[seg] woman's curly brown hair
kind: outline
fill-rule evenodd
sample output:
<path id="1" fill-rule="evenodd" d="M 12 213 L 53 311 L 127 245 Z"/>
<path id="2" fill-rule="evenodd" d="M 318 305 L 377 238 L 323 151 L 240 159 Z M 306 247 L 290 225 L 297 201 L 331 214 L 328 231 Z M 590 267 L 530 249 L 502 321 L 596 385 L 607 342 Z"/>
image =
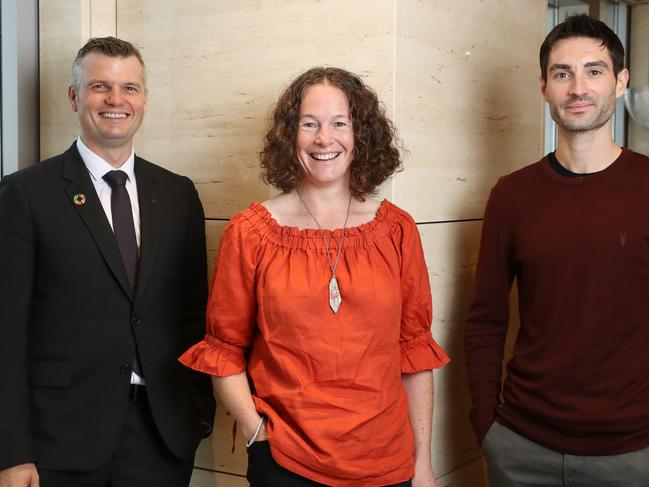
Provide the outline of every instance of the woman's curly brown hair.
<path id="1" fill-rule="evenodd" d="M 384 109 L 379 102 L 376 93 L 370 88 L 356 75 L 343 69 L 331 67 L 316 67 L 307 71 L 295 79 L 281 95 L 272 115 L 272 126 L 264 138 L 264 146 L 260 154 L 263 180 L 286 193 L 295 188 L 303 174 L 297 155 L 296 142 L 301 100 L 307 88 L 319 84 L 327 84 L 341 89 L 348 98 L 354 134 L 354 145 L 353 158 L 350 171 L 350 188 L 353 195 L 361 199 L 370 194 L 376 194 L 376 188 L 396 171 L 402 169 L 399 151 L 396 146 L 396 131 L 391 121 L 386 117 Z"/>

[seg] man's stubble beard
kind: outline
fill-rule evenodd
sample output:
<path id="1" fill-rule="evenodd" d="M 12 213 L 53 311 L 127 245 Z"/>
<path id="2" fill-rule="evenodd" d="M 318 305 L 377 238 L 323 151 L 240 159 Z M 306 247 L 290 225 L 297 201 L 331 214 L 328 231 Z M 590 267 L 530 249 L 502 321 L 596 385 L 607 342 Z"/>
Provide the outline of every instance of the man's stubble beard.
<path id="1" fill-rule="evenodd" d="M 562 117 L 556 105 L 551 103 L 549 105 L 552 118 L 560 127 L 570 132 L 585 132 L 598 129 L 606 124 L 612 117 L 616 101 L 615 93 L 612 92 L 607 101 L 600 105 L 595 115 L 591 118 L 587 120 L 571 120 L 567 117 Z M 564 104 L 567 105 L 580 101 L 585 101 L 592 102 L 592 99 L 588 98 L 575 97 Z"/>

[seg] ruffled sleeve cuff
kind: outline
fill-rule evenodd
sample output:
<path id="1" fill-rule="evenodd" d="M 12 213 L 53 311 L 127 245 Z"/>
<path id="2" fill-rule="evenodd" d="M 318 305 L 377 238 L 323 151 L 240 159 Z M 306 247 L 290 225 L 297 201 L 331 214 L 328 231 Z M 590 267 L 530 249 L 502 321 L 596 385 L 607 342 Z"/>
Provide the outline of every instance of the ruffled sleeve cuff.
<path id="1" fill-rule="evenodd" d="M 401 373 L 414 373 L 442 367 L 451 361 L 444 351 L 436 342 L 432 337 L 431 333 L 429 332 L 412 339 L 401 343 Z"/>
<path id="2" fill-rule="evenodd" d="M 210 375 L 222 377 L 236 374 L 245 371 L 246 367 L 246 363 L 242 349 L 233 345 L 226 343 L 211 335 L 207 335 L 204 339 L 187 350 L 178 360 L 186 366 L 193 369 Z"/>

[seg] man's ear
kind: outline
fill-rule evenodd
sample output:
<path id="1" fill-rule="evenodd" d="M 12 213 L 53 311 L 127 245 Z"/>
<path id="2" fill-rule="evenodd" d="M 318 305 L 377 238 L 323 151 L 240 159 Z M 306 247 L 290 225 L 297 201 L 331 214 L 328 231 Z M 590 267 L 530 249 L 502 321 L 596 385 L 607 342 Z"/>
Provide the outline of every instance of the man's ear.
<path id="1" fill-rule="evenodd" d="M 630 74 L 629 73 L 628 69 L 624 68 L 619 72 L 617 76 L 616 87 L 616 97 L 619 97 L 623 95 L 627 87 Z"/>
<path id="2" fill-rule="evenodd" d="M 547 102 L 546 89 L 546 82 L 543 78 L 543 76 L 541 76 L 539 77 L 540 83 L 540 90 L 542 95 L 545 101 L 546 100 Z"/>
<path id="3" fill-rule="evenodd" d="M 68 97 L 72 111 L 74 112 L 78 112 L 78 95 L 75 89 L 72 85 L 68 85 Z"/>

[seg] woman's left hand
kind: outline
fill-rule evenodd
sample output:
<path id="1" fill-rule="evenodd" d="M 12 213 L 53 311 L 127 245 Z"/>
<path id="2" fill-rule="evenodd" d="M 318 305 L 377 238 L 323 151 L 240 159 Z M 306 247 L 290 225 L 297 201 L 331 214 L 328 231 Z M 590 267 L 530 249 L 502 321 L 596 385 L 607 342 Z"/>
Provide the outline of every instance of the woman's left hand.
<path id="1" fill-rule="evenodd" d="M 432 468 L 429 463 L 427 469 L 425 464 L 420 467 L 416 465 L 415 474 L 412 480 L 412 487 L 437 487 L 437 482 Z"/>

